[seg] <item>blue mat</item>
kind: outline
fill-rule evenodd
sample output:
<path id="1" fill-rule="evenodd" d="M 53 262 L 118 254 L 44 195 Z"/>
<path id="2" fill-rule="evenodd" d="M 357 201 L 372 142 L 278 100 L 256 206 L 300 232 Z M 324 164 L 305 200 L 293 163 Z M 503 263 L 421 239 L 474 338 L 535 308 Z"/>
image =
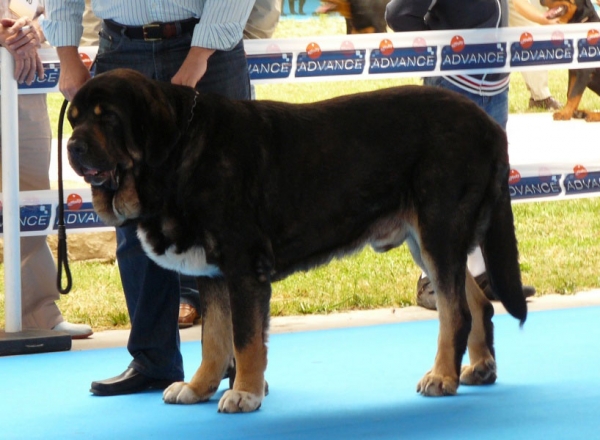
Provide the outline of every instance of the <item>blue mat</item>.
<path id="1" fill-rule="evenodd" d="M 385 438 L 535 439 L 600 438 L 600 307 L 583 308 L 531 313 L 523 329 L 519 328 L 517 321 L 507 316 L 494 317 L 500 380 L 494 385 L 483 387 L 460 387 L 458 396 L 442 398 L 425 398 L 415 393 L 416 383 L 431 366 L 435 355 L 438 326 L 437 320 L 358 328 L 273 335 L 269 343 L 270 355 L 267 377 L 271 391 L 258 412 L 240 415 L 217 414 L 217 403 L 226 386 L 225 380 L 216 397 L 207 403 L 188 406 L 163 404 L 160 391 L 114 397 L 95 397 L 88 393 L 90 381 L 120 373 L 131 359 L 125 348 L 41 354 L 0 358 L 0 439 L 193 439 L 316 439 Z M 200 342 L 182 344 L 187 376 L 191 377 L 200 361 Z"/>

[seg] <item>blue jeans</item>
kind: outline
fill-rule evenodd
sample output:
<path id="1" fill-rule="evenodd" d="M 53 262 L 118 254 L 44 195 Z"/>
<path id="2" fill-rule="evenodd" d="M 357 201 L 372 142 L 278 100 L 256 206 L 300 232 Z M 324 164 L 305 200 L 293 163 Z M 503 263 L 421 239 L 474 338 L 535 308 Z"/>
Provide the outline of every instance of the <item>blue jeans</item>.
<path id="1" fill-rule="evenodd" d="M 441 87 L 454 91 L 463 95 L 472 100 L 490 116 L 506 131 L 508 116 L 508 89 L 496 95 L 490 96 L 484 96 L 472 93 L 458 87 L 442 77 L 427 77 L 423 79 L 425 85 Z"/>
<path id="2" fill-rule="evenodd" d="M 180 298 L 180 279 L 177 273 L 161 268 L 146 256 L 137 237 L 135 224 L 116 228 L 117 242 L 116 255 L 131 323 L 131 331 L 127 348 L 134 359 L 129 366 L 151 378 L 170 380 L 183 380 L 184 375 L 182 358 L 179 348 L 178 318 Z M 133 40 L 103 27 L 100 33 L 100 42 L 96 65 L 96 74 L 117 68 L 132 68 L 151 78 L 169 82 L 181 66 L 190 49 L 192 35 L 185 35 L 167 40 L 152 42 Z M 207 72 L 195 88 L 200 91 L 218 93 L 234 99 L 250 99 L 250 84 L 243 44 L 241 40 L 232 51 L 217 51 L 209 58 Z"/>

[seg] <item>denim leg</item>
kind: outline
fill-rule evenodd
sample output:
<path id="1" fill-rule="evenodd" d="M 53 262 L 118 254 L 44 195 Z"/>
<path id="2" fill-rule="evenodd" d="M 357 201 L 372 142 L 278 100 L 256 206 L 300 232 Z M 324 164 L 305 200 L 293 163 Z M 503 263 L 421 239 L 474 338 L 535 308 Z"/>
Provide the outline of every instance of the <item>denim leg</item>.
<path id="1" fill-rule="evenodd" d="M 251 90 L 246 58 L 242 40 L 235 48 L 228 52 L 218 51 L 213 54 L 209 59 L 207 72 L 195 88 L 201 92 L 206 92 L 217 93 L 232 99 L 238 99 L 247 100 L 251 99 Z M 227 81 L 222 80 L 227 77 Z"/>
<path id="2" fill-rule="evenodd" d="M 508 88 L 499 94 L 491 96 L 483 96 L 469 92 L 453 84 L 442 77 L 427 77 L 423 79 L 425 85 L 441 87 L 457 92 L 470 99 L 474 102 L 499 124 L 502 128 L 506 130 L 508 115 Z"/>
<path id="3" fill-rule="evenodd" d="M 508 118 L 508 88 L 499 94 L 492 96 L 488 96 L 480 97 L 482 103 L 479 105 L 505 130 L 506 130 Z"/>
<path id="4" fill-rule="evenodd" d="M 130 366 L 144 375 L 158 379 L 183 380 L 184 375 L 182 358 L 179 348 L 179 334 L 177 324 L 179 309 L 179 281 L 177 273 L 159 267 L 143 252 L 136 233 L 137 225 L 132 225 L 116 228 L 117 240 L 117 259 L 131 323 L 131 331 L 128 343 L 128 349 L 133 358 Z"/>

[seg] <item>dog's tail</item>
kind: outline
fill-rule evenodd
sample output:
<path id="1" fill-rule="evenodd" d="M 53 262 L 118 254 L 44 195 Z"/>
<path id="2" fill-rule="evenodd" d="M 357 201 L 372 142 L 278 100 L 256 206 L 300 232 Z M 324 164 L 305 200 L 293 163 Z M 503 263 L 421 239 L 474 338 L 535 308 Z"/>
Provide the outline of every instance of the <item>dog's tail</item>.
<path id="1" fill-rule="evenodd" d="M 527 314 L 527 306 L 522 287 L 518 255 L 517 241 L 514 229 L 514 223 L 508 184 L 508 166 L 498 165 L 497 183 L 500 187 L 500 193 L 492 210 L 488 229 L 484 234 L 481 245 L 491 289 L 511 315 L 520 320 L 521 325 L 525 322 Z"/>

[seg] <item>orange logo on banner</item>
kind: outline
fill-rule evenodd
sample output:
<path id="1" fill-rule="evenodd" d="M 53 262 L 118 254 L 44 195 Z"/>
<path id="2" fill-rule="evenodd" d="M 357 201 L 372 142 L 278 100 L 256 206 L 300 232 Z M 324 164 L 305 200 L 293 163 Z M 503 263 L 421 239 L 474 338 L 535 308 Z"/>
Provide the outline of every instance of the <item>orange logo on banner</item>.
<path id="1" fill-rule="evenodd" d="M 269 44 L 266 48 L 265 52 L 270 55 L 281 55 L 282 52 L 281 51 L 280 47 L 276 44 Z"/>
<path id="2" fill-rule="evenodd" d="M 345 56 L 349 56 L 353 55 L 355 51 L 355 47 L 353 43 L 350 41 L 346 40 L 341 43 L 340 48 L 340 49 Z"/>
<path id="3" fill-rule="evenodd" d="M 464 38 L 459 35 L 455 36 L 451 39 L 451 47 L 454 52 L 460 52 L 464 49 L 465 45 Z"/>
<path id="4" fill-rule="evenodd" d="M 83 53 L 79 53 L 80 58 L 87 69 L 90 70 L 92 66 L 93 62 L 92 60 L 87 54 Z"/>
<path id="5" fill-rule="evenodd" d="M 552 173 L 550 169 L 547 167 L 540 167 L 538 171 L 539 176 L 541 181 L 550 181 L 552 177 Z"/>
<path id="6" fill-rule="evenodd" d="M 67 198 L 67 206 L 69 210 L 79 210 L 81 207 L 83 203 L 81 196 L 77 194 L 70 194 Z"/>
<path id="7" fill-rule="evenodd" d="M 413 49 L 417 52 L 422 52 L 426 50 L 427 44 L 424 38 L 420 37 L 416 37 L 413 42 Z"/>
<path id="8" fill-rule="evenodd" d="M 322 52 L 320 46 L 316 43 L 312 42 L 307 45 L 307 46 L 306 50 L 308 57 L 312 59 L 316 59 L 320 57 Z"/>
<path id="9" fill-rule="evenodd" d="M 521 179 L 521 175 L 520 174 L 517 170 L 513 169 L 510 170 L 510 171 L 508 180 L 509 184 L 514 184 L 518 183 Z"/>
<path id="10" fill-rule="evenodd" d="M 380 42 L 379 47 L 379 49 L 382 54 L 382 55 L 387 56 L 391 55 L 393 53 L 394 47 L 392 42 L 388 39 L 384 39 Z"/>
<path id="11" fill-rule="evenodd" d="M 600 33 L 597 29 L 592 29 L 588 31 L 587 36 L 587 42 L 591 45 L 596 45 L 600 39 Z"/>
<path id="12" fill-rule="evenodd" d="M 520 43 L 521 47 L 525 49 L 529 49 L 533 44 L 533 38 L 532 34 L 528 32 L 525 32 L 521 34 L 520 39 Z"/>
<path id="13" fill-rule="evenodd" d="M 586 177 L 588 173 L 586 168 L 582 165 L 576 165 L 573 169 L 575 177 L 579 179 L 582 179 Z"/>
<path id="14" fill-rule="evenodd" d="M 553 44 L 557 46 L 561 45 L 564 41 L 564 36 L 563 32 L 559 31 L 554 31 L 551 36 L 551 40 Z"/>

